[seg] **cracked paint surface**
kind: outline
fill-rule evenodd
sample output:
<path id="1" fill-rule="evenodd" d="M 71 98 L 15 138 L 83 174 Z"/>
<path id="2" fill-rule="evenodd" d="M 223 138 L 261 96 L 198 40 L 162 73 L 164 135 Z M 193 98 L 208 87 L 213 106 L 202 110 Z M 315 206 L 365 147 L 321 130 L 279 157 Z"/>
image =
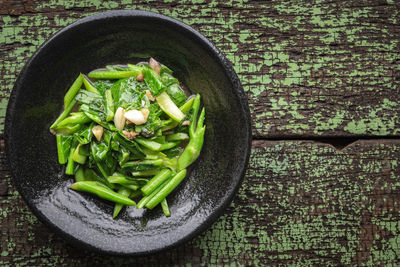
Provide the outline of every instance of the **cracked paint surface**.
<path id="1" fill-rule="evenodd" d="M 337 150 L 324 144 L 311 141 L 254 141 L 249 168 L 242 186 L 234 200 L 225 213 L 212 227 L 190 242 L 176 249 L 146 257 L 132 258 L 125 258 L 95 255 L 70 246 L 60 237 L 55 235 L 35 218 L 23 203 L 15 189 L 11 186 L 7 196 L 3 196 L 0 208 L 0 219 L 3 233 L 1 240 L 2 247 L 0 264 L 12 264 L 28 265 L 32 263 L 52 264 L 70 266 L 80 263 L 84 265 L 136 264 L 151 265 L 163 262 L 179 265 L 189 264 L 201 266 L 234 264 L 239 266 L 280 264 L 308 266 L 317 264 L 326 266 L 349 265 L 357 265 L 376 266 L 382 263 L 395 263 L 400 256 L 400 197 L 398 193 L 400 189 L 399 170 L 400 140 L 389 140 L 378 143 L 373 141 L 363 141 L 352 145 L 343 150 Z"/>
<path id="2" fill-rule="evenodd" d="M 0 96 L 7 99 L 17 75 L 26 61 L 36 48 L 55 32 L 80 18 L 102 11 L 117 9 L 138 9 L 158 12 L 178 19 L 194 27 L 212 41 L 231 61 L 246 91 L 252 111 L 253 133 L 256 137 L 301 136 L 333 136 L 374 135 L 389 136 L 398 134 L 400 121 L 400 104 L 398 96 L 400 92 L 400 47 L 399 4 L 382 1 L 369 1 L 357 3 L 344 3 L 333 1 L 262 2 L 240 1 L 219 2 L 201 1 L 169 1 L 163 2 L 151 1 L 147 4 L 136 4 L 129 1 L 87 1 L 50 1 L 34 4 L 28 1 L 20 7 L 5 6 L 0 11 L 0 42 L 5 45 L 0 49 L 3 60 L 0 70 L 2 90 Z M 0 103 L 0 122 L 4 122 L 4 110 L 7 104 L 5 100 Z M 393 103 L 386 113 L 387 101 Z"/>
<path id="3" fill-rule="evenodd" d="M 212 41 L 231 61 L 241 81 L 248 98 L 252 114 L 253 136 L 257 138 L 308 137 L 398 136 L 400 129 L 400 7 L 398 1 L 249 1 L 178 1 L 174 0 L 141 2 L 88 0 L 6 1 L 0 5 L 0 133 L 3 133 L 5 113 L 9 95 L 18 74 L 33 52 L 55 32 L 83 17 L 99 12 L 116 9 L 136 9 L 152 11 L 176 18 L 192 26 Z M 310 141 L 275 142 L 262 140 L 254 141 L 249 168 L 239 193 L 225 213 L 211 228 L 184 246 L 148 257 L 130 258 L 108 257 L 82 251 L 69 245 L 40 222 L 29 210 L 11 183 L 4 153 L 4 141 L 0 141 L 0 265 L 19 266 L 133 265 L 220 266 L 284 265 L 295 266 L 321 265 L 326 266 L 349 265 L 396 265 L 400 256 L 399 140 L 361 141 L 342 150 L 337 150 L 328 145 Z"/>

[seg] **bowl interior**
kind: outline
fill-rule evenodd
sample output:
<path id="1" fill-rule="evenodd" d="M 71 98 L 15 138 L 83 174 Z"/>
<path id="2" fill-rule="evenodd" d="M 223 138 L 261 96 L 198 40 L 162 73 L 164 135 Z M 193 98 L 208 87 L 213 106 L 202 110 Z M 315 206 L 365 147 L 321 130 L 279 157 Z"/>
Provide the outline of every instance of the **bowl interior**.
<path id="1" fill-rule="evenodd" d="M 245 96 L 235 74 L 223 56 L 203 37 L 187 26 L 172 19 L 151 13 L 132 11 L 119 11 L 100 14 L 83 19 L 60 31 L 42 46 L 31 59 L 21 73 L 12 92 L 7 113 L 6 128 L 6 138 L 7 152 L 15 183 L 24 199 L 39 218 L 76 244 L 99 251 L 117 254 L 142 254 L 171 247 L 189 239 L 205 229 L 221 214 L 236 192 L 247 164 L 251 137 L 249 113 Z M 63 173 L 63 169 L 58 163 L 55 137 L 49 133 L 49 127 L 61 111 L 64 94 L 80 72 L 85 73 L 108 64 L 134 63 L 145 60 L 152 56 L 172 69 L 176 77 L 193 93 L 200 93 L 206 110 L 206 134 L 202 154 L 178 189 L 168 199 L 172 216 L 166 219 L 160 208 L 149 211 L 128 207 L 116 221 L 111 218 L 113 204 L 67 188 L 74 181 Z"/>

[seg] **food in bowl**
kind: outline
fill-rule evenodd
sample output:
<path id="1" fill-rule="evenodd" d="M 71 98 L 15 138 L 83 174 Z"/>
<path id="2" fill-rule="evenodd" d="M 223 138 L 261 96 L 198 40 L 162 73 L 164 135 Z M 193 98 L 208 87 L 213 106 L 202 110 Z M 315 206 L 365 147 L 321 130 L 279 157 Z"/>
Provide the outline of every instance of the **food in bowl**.
<path id="1" fill-rule="evenodd" d="M 205 130 L 204 122 L 205 116 L 205 107 L 200 112 L 200 94 L 188 97 L 178 81 L 172 74 L 172 70 L 151 57 L 148 63 L 142 62 L 135 65 L 112 65 L 89 72 L 88 75 L 80 74 L 64 96 L 64 110 L 50 127 L 50 131 L 56 135 L 59 164 L 65 165 L 65 174 L 74 175 L 75 181 L 70 187 L 74 190 L 88 192 L 115 203 L 113 217 L 117 217 L 124 205 L 135 206 L 139 209 L 144 207 L 151 209 L 160 204 L 165 216 L 171 216 L 166 198 L 186 176 L 187 169 L 199 156 L 203 145 Z"/>

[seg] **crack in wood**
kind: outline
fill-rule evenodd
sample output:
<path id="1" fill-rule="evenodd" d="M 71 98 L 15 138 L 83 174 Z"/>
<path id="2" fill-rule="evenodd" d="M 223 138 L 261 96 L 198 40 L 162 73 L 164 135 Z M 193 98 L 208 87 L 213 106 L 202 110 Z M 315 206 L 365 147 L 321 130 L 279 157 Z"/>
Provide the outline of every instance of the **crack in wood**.
<path id="1" fill-rule="evenodd" d="M 355 145 L 357 143 L 366 141 L 370 141 L 380 143 L 389 141 L 394 140 L 400 140 L 400 136 L 365 136 L 343 137 L 340 136 L 328 138 L 320 137 L 303 137 L 289 136 L 285 136 L 280 138 L 278 137 L 274 138 L 274 137 L 270 138 L 266 137 L 253 137 L 253 141 L 268 141 L 283 142 L 300 141 L 298 142 L 305 141 L 312 141 L 316 143 L 326 144 L 333 147 L 338 150 L 344 150 L 351 146 Z"/>

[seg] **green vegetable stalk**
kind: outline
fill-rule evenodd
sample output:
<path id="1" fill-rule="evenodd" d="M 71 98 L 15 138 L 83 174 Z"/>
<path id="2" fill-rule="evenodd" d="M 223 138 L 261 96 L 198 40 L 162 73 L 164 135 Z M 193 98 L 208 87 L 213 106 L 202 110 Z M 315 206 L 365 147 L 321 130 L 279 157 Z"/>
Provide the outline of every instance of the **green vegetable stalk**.
<path id="1" fill-rule="evenodd" d="M 116 203 L 114 207 L 113 216 L 113 218 L 116 218 L 123 207 L 125 205 L 118 203 Z M 131 190 L 124 187 L 122 187 L 118 190 L 118 194 L 125 196 L 125 197 L 129 197 L 132 191 Z"/>
<path id="2" fill-rule="evenodd" d="M 114 105 L 113 98 L 111 92 L 111 90 L 106 90 L 106 100 L 105 98 L 106 106 L 106 120 L 107 122 L 113 120 L 114 116 Z"/>
<path id="3" fill-rule="evenodd" d="M 136 207 L 138 208 L 136 209 L 141 209 L 159 192 L 167 185 L 170 180 L 171 179 L 169 179 L 165 181 L 151 193 L 148 195 L 143 197 L 138 203 Z"/>
<path id="4" fill-rule="evenodd" d="M 86 90 L 88 90 L 89 91 L 100 95 L 100 93 L 95 87 L 89 80 L 86 75 L 83 75 L 83 83 L 85 86 Z"/>
<path id="5" fill-rule="evenodd" d="M 73 100 L 76 95 L 79 91 L 82 85 L 83 81 L 83 76 L 84 75 L 80 74 L 79 75 L 70 88 L 67 92 L 64 98 L 64 107 L 68 107 L 69 105 Z"/>
<path id="6" fill-rule="evenodd" d="M 196 160 L 200 154 L 203 145 L 206 126 L 203 126 L 205 115 L 205 109 L 203 108 L 199 117 L 196 125 L 196 120 L 198 113 L 200 105 L 200 95 L 197 95 L 194 101 L 193 106 L 193 111 L 192 118 L 190 122 L 190 126 L 189 131 L 190 140 L 188 144 L 185 148 L 183 152 L 180 156 L 178 160 L 178 165 L 177 170 L 181 170 L 186 168 Z"/>
<path id="7" fill-rule="evenodd" d="M 65 171 L 66 174 L 69 175 L 74 175 L 75 171 L 75 161 L 73 160 L 73 156 L 78 142 L 75 140 L 73 140 L 72 143 L 70 150 L 69 157 L 68 155 L 67 165 Z"/>
<path id="8" fill-rule="evenodd" d="M 58 158 L 59 164 L 64 164 L 67 162 L 70 149 L 70 145 L 72 140 L 72 137 L 68 136 L 56 135 L 57 145 Z"/>
<path id="9" fill-rule="evenodd" d="M 87 180 L 85 178 L 84 169 L 83 167 L 79 167 L 76 172 L 75 175 L 75 182 L 79 182 Z"/>
<path id="10" fill-rule="evenodd" d="M 76 100 L 72 100 L 69 104 L 59 116 L 56 120 L 50 127 L 51 131 L 52 130 L 57 127 L 60 122 L 66 118 L 71 111 L 75 105 L 77 101 Z"/>
<path id="11" fill-rule="evenodd" d="M 141 72 L 136 70 L 129 70 L 127 71 L 93 71 L 88 74 L 88 77 L 94 79 L 119 79 L 131 77 L 135 77 Z"/>
<path id="12" fill-rule="evenodd" d="M 166 185 L 162 187 L 162 189 L 155 194 L 145 205 L 148 209 L 152 209 L 157 205 L 176 188 L 185 177 L 186 175 L 186 169 L 183 169 L 170 179 Z"/>
<path id="13" fill-rule="evenodd" d="M 50 127 L 50 132 L 56 136 L 58 164 L 66 164 L 65 173 L 74 177 L 75 183 L 71 185 L 71 189 L 90 193 L 114 203 L 113 219 L 117 217 L 125 205 L 135 206 L 139 209 L 143 208 L 152 209 L 160 204 L 164 214 L 169 217 L 171 213 L 166 198 L 181 182 L 187 174 L 186 168 L 199 157 L 204 140 L 205 128 L 204 124 L 205 114 L 204 108 L 200 111 L 200 95 L 188 98 L 170 69 L 151 58 L 148 65 L 141 63 L 137 65 L 109 65 L 104 69 L 92 71 L 86 76 L 80 73 L 64 96 L 64 109 Z M 140 202 L 133 201 L 137 197 L 141 197 Z"/>
<path id="14" fill-rule="evenodd" d="M 135 202 L 126 196 L 123 195 L 116 192 L 102 184 L 98 182 L 94 181 L 81 181 L 73 184 L 69 187 L 71 188 L 78 191 L 88 192 L 96 195 L 101 198 L 117 203 L 130 206 L 135 206 L 136 204 Z"/>
<path id="15" fill-rule="evenodd" d="M 172 174 L 171 170 L 167 169 L 163 169 L 149 181 L 146 184 L 146 185 L 141 188 L 141 190 L 145 196 L 150 194 L 159 186 L 171 176 Z"/>
<path id="16" fill-rule="evenodd" d="M 170 217 L 171 215 L 168 204 L 166 198 L 164 198 L 161 202 L 161 206 L 164 214 L 166 217 Z"/>
<path id="17" fill-rule="evenodd" d="M 162 92 L 156 98 L 157 102 L 162 110 L 169 116 L 174 120 L 179 122 L 180 121 L 184 118 L 184 114 L 183 113 L 174 103 L 166 92 Z"/>

